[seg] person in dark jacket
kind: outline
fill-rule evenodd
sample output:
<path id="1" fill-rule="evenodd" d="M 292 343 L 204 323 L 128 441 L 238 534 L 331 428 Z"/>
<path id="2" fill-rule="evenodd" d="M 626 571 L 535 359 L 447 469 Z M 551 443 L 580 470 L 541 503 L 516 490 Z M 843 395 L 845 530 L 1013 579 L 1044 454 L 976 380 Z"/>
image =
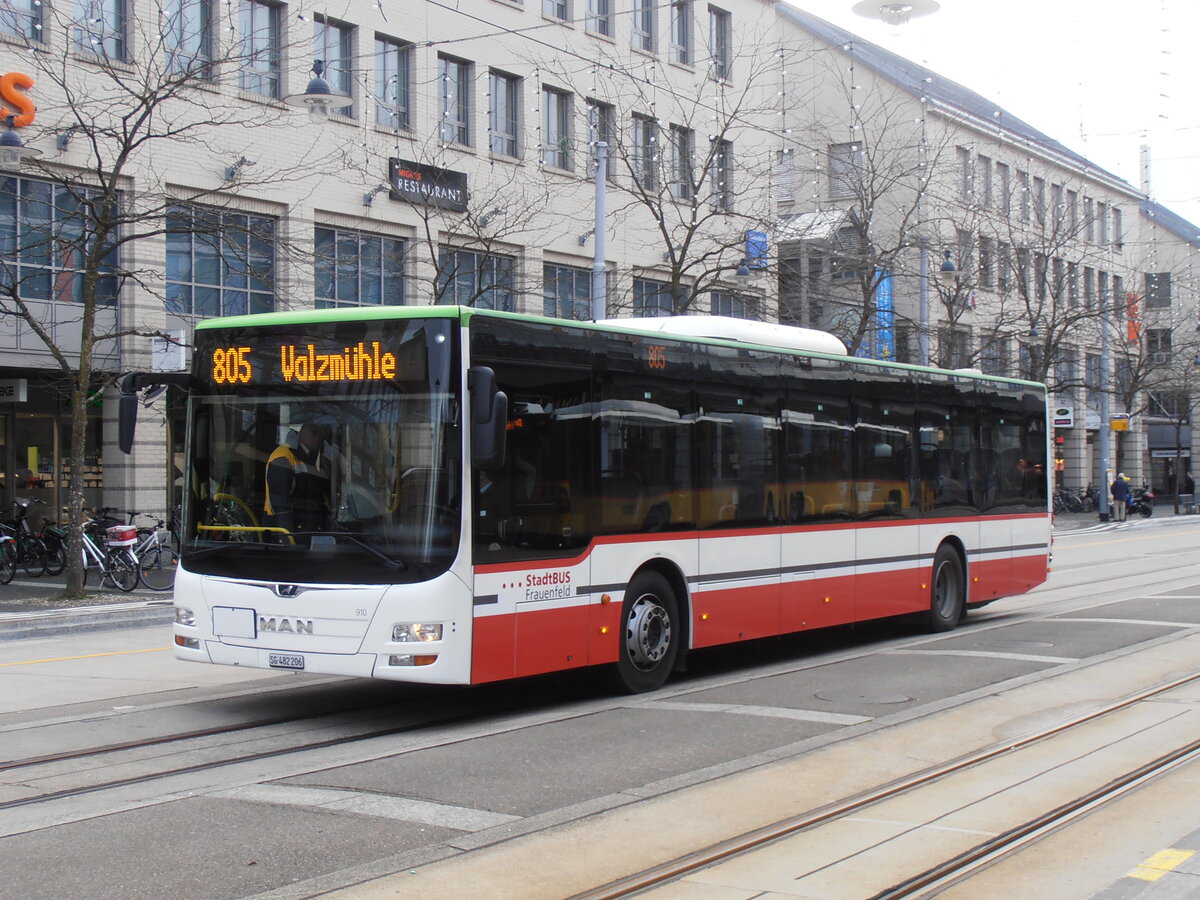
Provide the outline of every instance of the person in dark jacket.
<path id="1" fill-rule="evenodd" d="M 1113 500 L 1113 512 L 1117 521 L 1125 521 L 1126 519 L 1131 496 L 1128 482 L 1125 478 L 1124 473 L 1119 473 L 1114 480 L 1110 490 Z"/>
<path id="2" fill-rule="evenodd" d="M 330 482 L 329 463 L 323 452 L 326 445 L 325 432 L 320 426 L 309 423 L 302 426 L 295 442 L 285 441 L 270 455 L 266 470 L 266 495 L 264 507 L 268 524 L 292 531 L 320 531 L 328 528 L 330 501 Z"/>

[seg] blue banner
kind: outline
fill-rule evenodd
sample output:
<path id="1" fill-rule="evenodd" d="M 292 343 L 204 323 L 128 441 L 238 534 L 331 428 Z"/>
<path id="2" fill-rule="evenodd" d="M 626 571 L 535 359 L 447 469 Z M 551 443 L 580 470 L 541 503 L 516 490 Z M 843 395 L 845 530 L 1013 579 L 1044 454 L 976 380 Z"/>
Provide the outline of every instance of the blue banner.
<path id="1" fill-rule="evenodd" d="M 875 357 L 882 360 L 895 360 L 895 322 L 892 273 L 877 268 L 876 307 L 876 322 Z"/>

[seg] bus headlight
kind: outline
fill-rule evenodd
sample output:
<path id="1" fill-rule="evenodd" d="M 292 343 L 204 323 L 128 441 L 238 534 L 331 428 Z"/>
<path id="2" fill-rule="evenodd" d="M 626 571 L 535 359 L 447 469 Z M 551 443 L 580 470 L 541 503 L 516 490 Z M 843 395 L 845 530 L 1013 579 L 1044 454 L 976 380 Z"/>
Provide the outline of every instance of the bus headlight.
<path id="1" fill-rule="evenodd" d="M 426 655 L 415 655 L 406 654 L 402 655 L 389 655 L 389 666 L 394 666 L 407 667 L 432 665 L 438 658 L 436 654 Z"/>
<path id="2" fill-rule="evenodd" d="M 403 643 L 441 641 L 443 632 L 443 625 L 439 623 L 432 624 L 426 623 L 396 623 L 393 627 L 393 642 Z"/>
<path id="3" fill-rule="evenodd" d="M 187 627 L 195 627 L 196 623 L 194 612 L 190 609 L 176 606 L 175 609 L 175 624 L 181 625 Z"/>

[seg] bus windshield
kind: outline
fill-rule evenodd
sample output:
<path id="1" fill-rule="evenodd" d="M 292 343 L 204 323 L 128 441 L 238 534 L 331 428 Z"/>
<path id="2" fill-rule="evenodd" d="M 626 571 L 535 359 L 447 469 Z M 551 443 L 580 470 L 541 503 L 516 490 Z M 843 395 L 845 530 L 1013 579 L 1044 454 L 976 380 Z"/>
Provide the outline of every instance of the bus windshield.
<path id="1" fill-rule="evenodd" d="M 276 582 L 380 583 L 421 581 L 448 569 L 459 544 L 461 465 L 457 365 L 452 328 L 445 318 L 311 324 L 287 328 L 201 330 L 197 336 L 195 371 L 203 388 L 193 394 L 185 503 L 184 563 L 193 572 Z"/>

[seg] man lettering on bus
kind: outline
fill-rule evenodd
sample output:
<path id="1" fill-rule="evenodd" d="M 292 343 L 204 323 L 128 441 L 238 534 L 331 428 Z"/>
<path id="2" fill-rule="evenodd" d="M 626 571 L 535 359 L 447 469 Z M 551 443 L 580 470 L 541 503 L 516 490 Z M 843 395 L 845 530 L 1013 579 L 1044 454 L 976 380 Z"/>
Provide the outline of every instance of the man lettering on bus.
<path id="1" fill-rule="evenodd" d="M 268 459 L 266 470 L 266 496 L 264 506 L 268 525 L 294 532 L 320 531 L 328 529 L 330 502 L 330 464 L 324 453 L 326 442 L 324 429 L 312 423 L 307 423 L 301 427 L 295 445 L 287 440 L 276 448 Z"/>

